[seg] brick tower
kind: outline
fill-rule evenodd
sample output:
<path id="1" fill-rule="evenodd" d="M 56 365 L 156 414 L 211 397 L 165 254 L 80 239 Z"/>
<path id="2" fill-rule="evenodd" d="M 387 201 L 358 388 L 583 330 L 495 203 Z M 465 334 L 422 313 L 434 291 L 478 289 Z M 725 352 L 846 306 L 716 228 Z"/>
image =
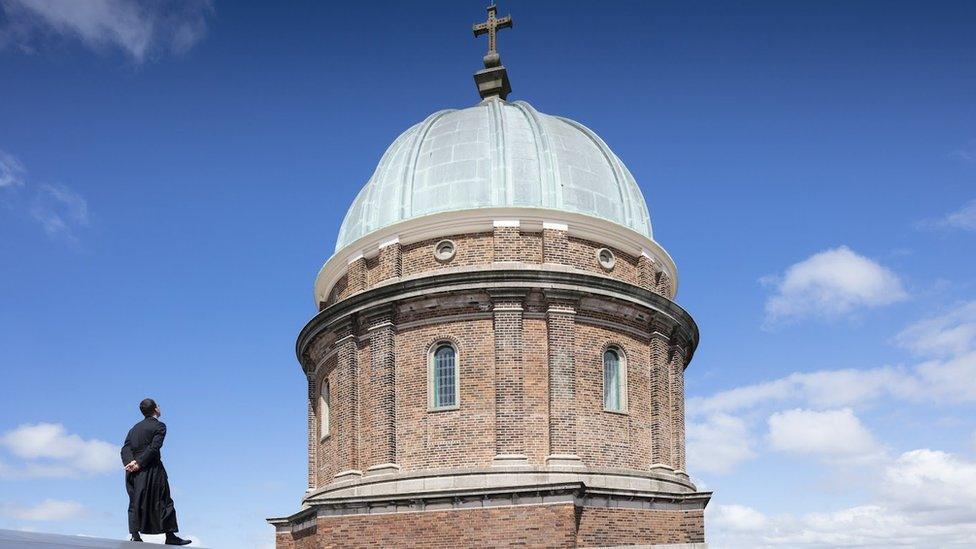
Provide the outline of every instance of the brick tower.
<path id="1" fill-rule="evenodd" d="M 278 548 L 361 547 L 574 547 L 704 545 L 703 511 L 711 494 L 698 491 L 685 472 L 683 375 L 698 341 L 698 329 L 691 317 L 674 302 L 678 278 L 673 260 L 653 238 L 647 205 L 634 177 L 598 135 L 576 121 L 543 114 L 524 101 L 505 101 L 511 85 L 495 48 L 495 31 L 511 24 L 511 17 L 496 18 L 493 5 L 487 21 L 474 27 L 491 38 L 484 69 L 474 76 L 482 101 L 470 108 L 438 111 L 396 138 L 351 206 L 341 226 L 335 250 L 315 279 L 315 296 L 319 311 L 298 335 L 297 354 L 308 385 L 308 489 L 297 514 L 273 519 Z"/>

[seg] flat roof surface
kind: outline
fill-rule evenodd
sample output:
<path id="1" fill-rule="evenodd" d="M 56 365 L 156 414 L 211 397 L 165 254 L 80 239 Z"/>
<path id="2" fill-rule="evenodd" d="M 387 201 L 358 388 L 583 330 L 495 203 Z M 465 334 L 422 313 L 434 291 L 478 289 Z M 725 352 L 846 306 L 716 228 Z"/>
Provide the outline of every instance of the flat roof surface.
<path id="1" fill-rule="evenodd" d="M 81 548 L 104 549 L 145 549 L 147 543 L 139 543 L 119 540 L 82 536 L 77 536 L 43 533 L 6 530 L 0 529 L 0 549 L 54 549 L 67 548 L 76 549 Z"/>

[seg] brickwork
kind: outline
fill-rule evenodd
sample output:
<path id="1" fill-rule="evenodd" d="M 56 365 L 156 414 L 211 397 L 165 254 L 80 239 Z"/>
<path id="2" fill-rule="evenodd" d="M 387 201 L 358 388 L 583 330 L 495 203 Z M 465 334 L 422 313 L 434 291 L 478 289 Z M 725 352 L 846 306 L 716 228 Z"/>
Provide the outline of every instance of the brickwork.
<path id="1" fill-rule="evenodd" d="M 704 542 L 703 512 L 699 511 L 644 510 L 617 508 L 585 507 L 579 508 L 568 502 L 558 504 L 510 506 L 469 509 L 431 510 L 420 512 L 320 517 L 314 527 L 295 533 L 277 533 L 276 540 L 278 549 L 345 548 L 438 548 L 539 547 L 562 548 Z"/>
<path id="2" fill-rule="evenodd" d="M 336 398 L 332 402 L 332 413 L 333 425 L 331 437 L 336 439 L 334 454 L 330 457 L 335 463 L 339 471 L 354 469 L 360 469 L 358 456 L 359 422 L 360 417 L 359 404 L 359 351 L 356 336 L 351 333 L 339 341 L 335 374 L 330 379 L 330 383 L 334 383 L 334 394 Z"/>
<path id="3" fill-rule="evenodd" d="M 678 470 L 685 471 L 685 427 L 684 404 L 684 374 L 685 356 L 684 349 L 679 346 L 673 346 L 671 352 L 671 361 L 669 365 L 671 377 L 670 381 L 672 420 L 671 436 L 672 440 L 672 455 L 673 467 Z"/>
<path id="4" fill-rule="evenodd" d="M 444 323 L 396 331 L 396 374 L 397 462 L 405 471 L 428 468 L 488 466 L 495 454 L 494 340 L 491 319 Z M 444 339 L 458 346 L 459 409 L 428 412 L 428 357 L 431 346 Z"/>
<path id="5" fill-rule="evenodd" d="M 518 226 L 513 227 L 509 226 L 496 226 L 494 229 L 493 242 L 493 253 L 494 261 L 523 261 L 520 251 L 521 245 L 520 230 Z"/>
<path id="6" fill-rule="evenodd" d="M 525 394 L 524 399 L 525 409 L 522 424 L 525 439 L 524 452 L 533 464 L 544 464 L 545 457 L 549 454 L 549 380 L 547 324 L 545 319 L 528 318 L 523 320 L 523 350 Z"/>
<path id="7" fill-rule="evenodd" d="M 541 547 L 575 547 L 575 507 L 570 503 L 561 505 L 517 506 L 477 509 L 430 511 L 419 513 L 400 513 L 380 515 L 357 515 L 319 518 L 316 530 L 317 547 L 326 548 L 338 547 L 349 548 L 411 548 L 415 547 L 436 548 Z"/>
<path id="8" fill-rule="evenodd" d="M 378 254 L 375 261 L 375 265 L 368 269 L 368 286 L 371 287 L 388 280 L 400 277 L 402 272 L 402 254 L 400 242 L 394 242 L 379 249 Z"/>
<path id="9" fill-rule="evenodd" d="M 670 299 L 674 297 L 674 292 L 673 283 L 668 274 L 662 271 L 657 273 L 656 293 L 661 295 Z"/>
<path id="10" fill-rule="evenodd" d="M 541 232 L 526 232 L 522 231 L 520 237 L 520 256 L 519 260 L 529 263 L 536 264 L 540 264 L 544 262 L 543 241 L 543 236 Z"/>
<path id="11" fill-rule="evenodd" d="M 438 261 L 434 254 L 434 246 L 444 238 L 430 239 L 402 246 L 402 276 L 409 276 L 445 268 L 489 264 L 493 261 L 493 236 L 491 232 L 445 237 L 455 242 L 456 255 L 449 261 L 444 262 Z"/>
<path id="12" fill-rule="evenodd" d="M 349 280 L 348 271 L 346 275 L 341 276 L 333 287 L 326 302 L 319 304 L 319 310 L 323 309 L 327 306 L 331 305 L 342 299 L 348 297 L 351 293 L 348 282 Z"/>
<path id="13" fill-rule="evenodd" d="M 657 291 L 657 274 L 659 270 L 650 257 L 642 254 L 638 257 L 637 266 L 637 278 L 636 285 L 650 291 Z"/>
<path id="14" fill-rule="evenodd" d="M 651 371 L 651 393 L 650 397 L 651 423 L 652 463 L 661 464 L 672 466 L 672 421 L 671 388 L 668 344 L 660 339 L 655 338 L 650 341 Z"/>
<path id="15" fill-rule="evenodd" d="M 338 432 L 338 425 L 337 410 L 342 407 L 337 398 L 346 393 L 338 384 L 338 379 L 340 374 L 337 370 L 338 360 L 337 356 L 333 355 L 320 366 L 319 383 L 327 378 L 330 386 L 332 408 L 331 413 L 331 434 L 322 440 L 316 424 L 315 430 L 309 434 L 317 451 L 314 461 L 310 459 L 310 464 L 314 463 L 316 468 L 315 481 L 316 486 L 323 486 L 329 483 L 338 472 L 347 469 L 337 457 L 338 439 L 350 435 L 346 433 Z M 317 410 L 318 402 L 317 398 L 313 400 Z"/>
<path id="16" fill-rule="evenodd" d="M 566 265 L 571 265 L 568 237 L 566 230 L 544 228 L 542 233 L 543 247 L 543 262 Z"/>
<path id="17" fill-rule="evenodd" d="M 704 520 L 702 511 L 680 511 L 594 508 L 586 507 L 582 510 L 576 541 L 577 546 L 583 547 L 683 543 L 704 542 Z"/>
<path id="18" fill-rule="evenodd" d="M 392 309 L 388 309 L 384 314 L 373 317 L 370 322 L 368 345 L 369 353 L 369 375 L 365 390 L 368 396 L 363 402 L 364 415 L 365 438 L 370 442 L 362 449 L 365 456 L 364 467 L 396 462 L 395 385 L 394 381 L 395 355 L 395 333 Z"/>
<path id="19" fill-rule="evenodd" d="M 651 392 L 650 358 L 647 344 L 625 333 L 576 322 L 574 347 L 576 379 L 575 390 L 577 454 L 585 464 L 641 470 L 648 470 L 651 464 L 651 410 L 648 404 Z M 626 369 L 628 406 L 624 412 L 605 411 L 603 404 L 603 351 L 610 346 L 616 347 L 620 352 L 623 364 Z"/>
<path id="20" fill-rule="evenodd" d="M 495 442 L 497 454 L 524 454 L 525 439 L 523 424 L 525 415 L 524 392 L 523 338 L 522 297 L 517 295 L 503 294 L 495 297 L 493 307 L 494 315 L 495 411 Z"/>
<path id="21" fill-rule="evenodd" d="M 578 269 L 618 279 L 631 284 L 637 284 L 638 261 L 636 257 L 619 250 L 611 248 L 615 258 L 614 268 L 608 272 L 597 260 L 597 251 L 607 246 L 587 240 L 573 237 L 568 237 L 570 264 Z"/>
<path id="22" fill-rule="evenodd" d="M 575 352 L 575 311 L 570 304 L 550 306 L 547 316 L 549 376 L 549 406 L 550 410 L 549 429 L 549 445 L 551 454 L 576 454 L 576 406 L 575 397 L 576 387 Z"/>
<path id="23" fill-rule="evenodd" d="M 350 263 L 347 273 L 336 282 L 322 308 L 363 290 L 398 277 L 415 275 L 447 268 L 490 264 L 497 261 L 520 261 L 533 264 L 554 263 L 572 266 L 578 269 L 631 283 L 669 298 L 673 297 L 673 284 L 670 278 L 646 256 L 633 256 L 615 248 L 610 248 L 616 259 L 613 269 L 607 270 L 598 263 L 595 253 L 605 246 L 593 241 L 568 236 L 566 230 L 546 228 L 541 232 L 526 232 L 517 227 L 501 226 L 495 228 L 493 233 L 477 233 L 450 236 L 455 243 L 456 255 L 448 261 L 440 261 L 434 255 L 434 248 L 443 238 L 430 239 L 402 246 L 397 242 L 386 245 L 376 255 Z"/>
<path id="24" fill-rule="evenodd" d="M 308 401 L 307 405 L 308 427 L 308 442 L 307 451 L 308 473 L 308 489 L 315 489 L 317 485 L 316 470 L 317 472 L 317 458 L 316 451 L 318 447 L 318 423 L 317 418 L 318 394 L 319 390 L 317 380 L 311 375 L 307 375 Z"/>
<path id="25" fill-rule="evenodd" d="M 308 378 L 309 488 L 326 488 L 340 472 L 395 462 L 402 472 L 489 467 L 498 454 L 525 454 L 531 466 L 545 466 L 550 455 L 577 455 L 585 467 L 648 471 L 655 463 L 685 469 L 684 371 L 689 350 L 674 334 L 674 322 L 645 305 L 556 284 L 533 288 L 486 279 L 490 283 L 414 294 L 388 303 L 378 299 L 351 313 L 341 310 L 321 315 L 323 330 L 302 350 L 305 366 L 319 365 Z M 562 547 L 694 542 L 704 540 L 701 511 L 589 507 L 568 503 L 459 509 L 429 508 L 422 511 L 320 517 L 316 524 L 293 534 L 278 534 L 278 547 L 292 549 L 327 547 L 472 547 L 539 546 Z M 632 256 L 613 249 L 617 264 L 609 271 L 599 265 L 596 255 L 600 243 L 570 237 L 558 227 L 525 234 L 517 227 L 499 226 L 493 232 L 453 236 L 455 257 L 439 262 L 432 253 L 440 238 L 406 245 L 391 242 L 369 258 L 357 258 L 330 293 L 331 303 L 378 285 L 447 268 L 488 265 L 496 261 L 523 261 L 540 265 L 558 263 L 582 272 L 607 276 L 670 297 L 672 282 L 647 256 Z M 458 351 L 458 407 L 430 409 L 429 353 L 439 342 L 450 342 Z M 626 373 L 626 408 L 615 412 L 603 408 L 603 352 L 611 345 L 621 352 Z M 318 392 L 328 379 L 331 405 L 329 437 L 320 438 Z M 581 286 L 585 287 L 587 278 L 572 274 Z"/>
<path id="26" fill-rule="evenodd" d="M 366 289 L 367 277 L 367 266 L 365 258 L 361 257 L 350 262 L 347 270 L 347 295 L 352 295 Z"/>

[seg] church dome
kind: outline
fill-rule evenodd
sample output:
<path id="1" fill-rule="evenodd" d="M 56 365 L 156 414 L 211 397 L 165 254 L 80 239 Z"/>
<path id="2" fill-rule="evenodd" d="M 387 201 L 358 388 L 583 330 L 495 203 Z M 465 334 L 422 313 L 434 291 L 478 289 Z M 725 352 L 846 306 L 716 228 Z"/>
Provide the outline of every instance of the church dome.
<path id="1" fill-rule="evenodd" d="M 536 208 L 576 213 L 611 221 L 652 239 L 652 230 L 646 202 L 632 174 L 599 136 L 578 122 L 541 113 L 524 101 L 508 102 L 492 96 L 469 108 L 439 111 L 405 131 L 387 149 L 370 179 L 354 200 L 343 221 L 336 244 L 336 251 L 377 230 L 409 219 L 440 212 L 485 208 Z"/>

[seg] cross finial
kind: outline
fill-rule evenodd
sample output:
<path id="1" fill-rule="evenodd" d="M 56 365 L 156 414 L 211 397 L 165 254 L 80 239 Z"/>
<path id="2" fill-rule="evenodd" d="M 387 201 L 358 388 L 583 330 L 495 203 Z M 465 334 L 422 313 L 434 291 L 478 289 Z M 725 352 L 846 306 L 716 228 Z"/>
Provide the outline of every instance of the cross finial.
<path id="1" fill-rule="evenodd" d="M 475 38 L 483 34 L 488 34 L 488 50 L 483 59 L 484 69 L 475 74 L 475 80 L 482 98 L 498 96 L 504 99 L 511 90 L 506 70 L 501 64 L 500 57 L 497 50 L 497 31 L 506 28 L 513 28 L 513 21 L 510 14 L 500 18 L 496 17 L 497 7 L 493 3 L 487 7 L 487 21 L 473 24 L 472 28 Z"/>
<path id="2" fill-rule="evenodd" d="M 513 21 L 510 15 L 499 18 L 496 17 L 497 7 L 493 3 L 487 7 L 487 21 L 472 25 L 475 38 L 483 34 L 488 34 L 488 51 L 484 59 L 484 63 L 486 68 L 497 66 L 500 64 L 500 58 L 497 51 L 497 31 L 506 28 L 513 28 Z"/>

